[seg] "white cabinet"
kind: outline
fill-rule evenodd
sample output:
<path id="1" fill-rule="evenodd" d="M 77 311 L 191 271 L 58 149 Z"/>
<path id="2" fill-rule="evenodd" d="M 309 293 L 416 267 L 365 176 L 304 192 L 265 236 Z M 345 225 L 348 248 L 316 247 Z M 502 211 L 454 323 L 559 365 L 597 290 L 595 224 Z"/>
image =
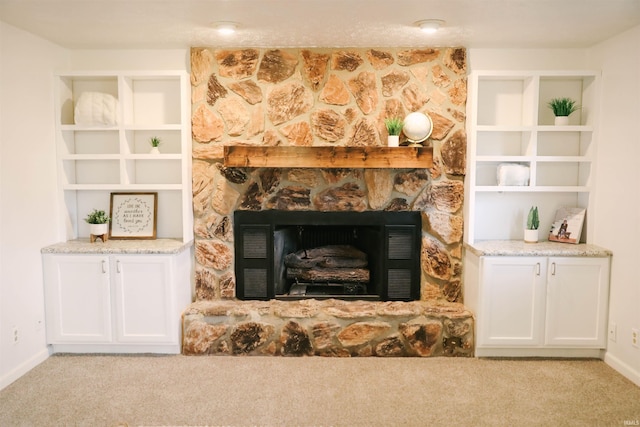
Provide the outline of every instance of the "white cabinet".
<path id="1" fill-rule="evenodd" d="M 109 256 L 89 255 L 68 255 L 66 256 L 44 256 L 47 338 L 49 343 L 103 343 L 110 342 L 112 338 L 111 305 L 111 291 L 109 267 Z"/>
<path id="2" fill-rule="evenodd" d="M 147 352 L 180 353 L 181 312 L 191 303 L 191 289 L 189 267 L 190 252 L 186 250 L 178 254 L 164 255 L 112 255 L 44 254 L 45 297 L 48 343 L 53 346 L 54 351 L 79 352 Z"/>
<path id="3" fill-rule="evenodd" d="M 143 342 L 158 343 L 171 343 L 176 339 L 177 331 L 175 318 L 167 314 L 176 312 L 172 306 L 171 259 L 164 256 L 156 256 L 120 255 L 112 258 L 112 266 L 115 270 L 113 283 L 115 299 L 116 336 L 115 341 L 122 342 L 139 343 Z"/>
<path id="4" fill-rule="evenodd" d="M 465 258 L 467 270 L 465 274 L 465 304 L 475 311 L 477 333 L 476 352 L 477 356 L 600 356 L 600 350 L 606 348 L 606 327 L 610 260 L 608 256 L 601 257 L 529 256 L 478 256 L 467 251 Z"/>
<path id="5" fill-rule="evenodd" d="M 549 229 L 558 208 L 565 206 L 586 208 L 588 213 L 593 207 L 594 160 L 597 138 L 596 125 L 598 72 L 589 71 L 543 71 L 474 71 L 469 78 L 467 173 L 465 184 L 465 242 L 472 244 L 477 241 L 500 239 L 522 239 L 525 220 L 530 207 L 534 205 L 539 207 L 541 224 L 540 229 L 544 231 Z M 550 100 L 559 97 L 569 97 L 577 101 L 581 109 L 571 114 L 569 126 L 555 126 L 552 112 L 547 105 Z M 498 166 L 505 163 L 521 165 L 529 168 L 529 180 L 523 185 L 502 185 L 498 180 Z M 589 229 L 582 233 L 582 242 L 588 242 Z"/>
<path id="6" fill-rule="evenodd" d="M 606 325 L 609 289 L 609 276 L 610 262 L 609 258 L 585 258 L 556 257 L 548 259 L 550 264 L 547 273 L 547 300 L 545 326 L 545 345 L 554 346 L 584 346 L 598 348 L 606 348 Z"/>
<path id="7" fill-rule="evenodd" d="M 480 261 L 481 276 L 480 287 L 481 298 L 479 310 L 477 314 L 478 331 L 477 338 L 477 348 L 487 345 L 530 346 L 542 344 L 544 321 L 545 299 L 545 281 L 546 259 L 539 259 L 535 257 L 513 257 L 491 258 L 483 257 Z"/>
<path id="8" fill-rule="evenodd" d="M 82 220 L 94 207 L 109 212 L 110 192 L 158 192 L 158 213 L 157 236 L 161 238 L 179 238 L 186 242 L 192 240 L 191 166 L 190 89 L 188 73 L 182 71 L 163 71 L 159 72 L 78 72 L 55 75 L 56 139 L 61 203 L 63 207 L 61 228 L 64 240 L 89 237 L 88 225 Z M 116 100 L 115 123 L 107 120 L 79 124 L 74 114 L 80 98 L 83 94 L 109 95 Z M 149 139 L 155 136 L 161 140 L 160 154 L 151 154 Z"/>

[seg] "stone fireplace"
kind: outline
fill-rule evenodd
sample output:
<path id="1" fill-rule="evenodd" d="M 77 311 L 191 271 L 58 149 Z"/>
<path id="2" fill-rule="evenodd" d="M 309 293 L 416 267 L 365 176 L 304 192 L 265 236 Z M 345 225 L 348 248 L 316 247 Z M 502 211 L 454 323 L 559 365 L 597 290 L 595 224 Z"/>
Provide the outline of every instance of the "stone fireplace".
<path id="1" fill-rule="evenodd" d="M 195 221 L 195 302 L 186 311 L 184 321 L 184 353 L 189 354 L 256 354 L 361 356 L 370 355 L 473 355 L 473 317 L 461 303 L 462 212 L 465 157 L 466 52 L 463 48 L 423 49 L 255 49 L 224 50 L 193 48 L 191 54 L 193 157 L 193 197 Z M 390 298 L 374 289 L 372 298 L 306 298 L 276 299 L 276 283 L 264 293 L 247 299 L 247 278 L 235 268 L 244 265 L 237 252 L 239 240 L 233 213 L 254 212 L 282 211 L 307 215 L 313 213 L 410 213 L 418 217 L 416 239 L 409 270 L 416 280 L 400 298 Z M 289 168 L 241 168 L 224 165 L 224 145 L 281 146 L 378 146 L 386 144 L 385 117 L 403 117 L 411 111 L 428 112 L 435 125 L 429 143 L 433 148 L 433 166 L 420 169 L 381 169 L 297 168 L 294 160 Z M 280 233 L 293 239 L 306 237 L 295 224 Z M 389 272 L 384 280 L 370 270 L 388 286 Z M 378 245 L 386 244 L 383 236 Z M 293 252 L 305 249 L 299 246 Z"/>

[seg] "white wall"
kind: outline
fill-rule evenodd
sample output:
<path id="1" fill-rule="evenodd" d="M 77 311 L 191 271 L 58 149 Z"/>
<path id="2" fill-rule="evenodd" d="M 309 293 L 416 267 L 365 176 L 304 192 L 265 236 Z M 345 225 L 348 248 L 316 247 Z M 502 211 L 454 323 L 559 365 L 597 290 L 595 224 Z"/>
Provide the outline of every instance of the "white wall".
<path id="1" fill-rule="evenodd" d="M 54 69 L 65 65 L 68 55 L 64 49 L 16 28 L 0 22 L 0 290 L 0 388 L 4 387 L 48 357 L 45 339 L 43 288 L 40 248 L 54 242 L 57 236 L 56 175 L 55 161 L 52 74 Z M 13 328 L 18 330 L 18 343 L 13 342 Z"/>
<path id="2" fill-rule="evenodd" d="M 609 341 L 605 361 L 640 386 L 640 349 L 631 346 L 631 328 L 640 329 L 640 275 L 637 270 L 640 265 L 640 253 L 637 246 L 640 239 L 640 171 L 638 164 L 640 157 L 640 138 L 637 130 L 640 119 L 640 25 L 624 33 L 597 45 L 591 50 L 593 66 L 602 70 L 600 129 L 597 168 L 595 243 L 611 249 L 613 253 L 612 264 L 609 321 L 616 324 L 617 333 L 616 342 Z"/>

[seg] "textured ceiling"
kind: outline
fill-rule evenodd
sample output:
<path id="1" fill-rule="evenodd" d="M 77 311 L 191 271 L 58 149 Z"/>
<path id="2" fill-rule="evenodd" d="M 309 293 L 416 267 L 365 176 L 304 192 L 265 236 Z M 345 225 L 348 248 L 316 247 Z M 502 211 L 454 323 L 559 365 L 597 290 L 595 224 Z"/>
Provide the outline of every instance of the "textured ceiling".
<path id="1" fill-rule="evenodd" d="M 246 47 L 319 47 L 462 46 L 474 48 L 585 48 L 620 33 L 640 23 L 640 0 L 283 0 L 0 0 L 0 20 L 49 40 L 64 47 L 75 49 L 93 49 L 186 48 L 190 46 Z M 430 18 L 446 20 L 446 24 L 437 35 L 422 34 L 413 22 Z M 209 27 L 212 21 L 235 21 L 241 25 L 235 36 L 220 36 Z"/>

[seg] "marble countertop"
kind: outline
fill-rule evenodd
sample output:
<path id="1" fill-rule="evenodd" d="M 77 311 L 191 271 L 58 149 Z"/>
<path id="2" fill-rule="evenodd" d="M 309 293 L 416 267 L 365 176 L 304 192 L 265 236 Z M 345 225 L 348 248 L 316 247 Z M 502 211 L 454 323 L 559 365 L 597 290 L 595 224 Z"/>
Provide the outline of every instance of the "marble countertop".
<path id="1" fill-rule="evenodd" d="M 526 243 L 521 240 L 489 240 L 487 241 L 479 241 L 472 244 L 465 243 L 465 248 L 478 256 L 568 256 L 595 257 L 605 257 L 613 255 L 610 250 L 591 244 L 572 244 L 544 241 L 536 243 Z"/>
<path id="2" fill-rule="evenodd" d="M 54 244 L 41 249 L 41 253 L 46 254 L 177 254 L 190 247 L 193 243 L 192 241 L 184 242 L 179 239 L 132 240 L 117 240 L 113 239 L 106 242 L 99 240 L 93 243 L 86 239 L 79 239 Z"/>

